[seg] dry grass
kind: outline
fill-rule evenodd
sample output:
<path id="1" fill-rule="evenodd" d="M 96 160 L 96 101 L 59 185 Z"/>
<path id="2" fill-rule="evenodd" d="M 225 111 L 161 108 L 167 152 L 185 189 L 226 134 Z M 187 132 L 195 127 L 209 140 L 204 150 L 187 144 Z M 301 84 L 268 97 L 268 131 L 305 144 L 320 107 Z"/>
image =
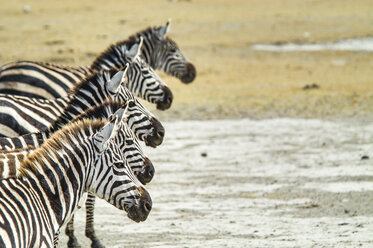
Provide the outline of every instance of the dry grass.
<path id="1" fill-rule="evenodd" d="M 0 44 L 3 51 L 0 55 L 0 63 L 5 63 L 20 59 L 38 60 L 73 65 L 82 65 L 89 64 L 97 54 L 106 48 L 109 44 L 125 38 L 147 26 L 163 24 L 168 18 L 172 18 L 171 36 L 180 46 L 185 53 L 196 65 L 199 77 L 190 85 L 183 85 L 176 79 L 160 74 L 173 90 L 175 97 L 173 108 L 165 113 L 156 113 L 164 118 L 228 118 L 251 117 L 258 118 L 282 116 L 290 116 L 328 118 L 341 118 L 373 116 L 373 57 L 371 53 L 355 52 L 304 52 L 282 53 L 252 51 L 250 47 L 252 43 L 334 41 L 344 38 L 373 36 L 373 4 L 369 1 L 330 1 L 320 0 L 310 1 L 288 0 L 244 0 L 226 1 L 222 0 L 160 1 L 147 0 L 143 1 L 47 1 L 19 1 L 3 2 L 0 12 Z M 304 91 L 302 86 L 314 83 L 320 85 L 319 89 Z M 29 5 L 31 10 L 27 15 L 23 11 L 24 5 Z"/>

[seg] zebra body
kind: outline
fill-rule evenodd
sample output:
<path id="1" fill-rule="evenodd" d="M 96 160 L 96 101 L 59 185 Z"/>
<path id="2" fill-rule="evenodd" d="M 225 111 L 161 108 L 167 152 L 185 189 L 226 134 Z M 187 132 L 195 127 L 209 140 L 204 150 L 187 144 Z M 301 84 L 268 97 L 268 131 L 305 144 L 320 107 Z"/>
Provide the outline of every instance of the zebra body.
<path id="1" fill-rule="evenodd" d="M 15 151 L 0 151 L 0 179 L 3 178 L 9 178 L 16 177 L 19 173 L 20 166 L 25 157 L 35 149 L 32 147 L 26 147 L 28 148 L 13 150 Z"/>
<path id="2" fill-rule="evenodd" d="M 16 174 L 2 174 L 1 171 L 5 172 L 16 171 L 18 167 L 14 168 L 8 168 L 11 167 L 18 166 L 22 160 L 24 155 L 36 148 L 40 147 L 44 141 L 48 139 L 53 133 L 61 129 L 70 122 L 75 122 L 84 119 L 96 120 L 99 119 L 106 119 L 116 112 L 122 110 L 125 106 L 127 109 L 127 116 L 125 119 L 126 123 L 122 123 L 118 132 L 115 138 L 116 143 L 119 147 L 134 173 L 143 184 L 150 182 L 154 174 L 154 167 L 150 161 L 143 152 L 141 147 L 129 126 L 128 125 L 132 115 L 130 107 L 128 105 L 131 105 L 131 100 L 126 106 L 119 102 L 108 101 L 101 105 L 95 106 L 87 110 L 73 119 L 64 119 L 62 118 L 54 122 L 51 127 L 47 130 L 27 134 L 17 137 L 0 137 L 0 164 L 0 178 L 4 178 L 12 176 L 16 176 Z M 10 162 L 10 164 L 5 164 L 6 160 Z M 138 112 L 134 112 L 135 116 Z M 4 153 L 4 151 L 8 151 L 8 153 Z"/>
<path id="3" fill-rule="evenodd" d="M 60 121 L 54 123 L 50 130 L 42 132 L 26 134 L 26 135 L 14 138 L 0 138 L 0 149 L 9 149 L 7 153 L 0 153 L 0 178 L 14 177 L 18 175 L 20 165 L 24 157 L 34 149 L 38 147 L 49 137 L 53 134 L 53 130 L 57 130 L 62 128 L 65 123 Z M 150 160 L 144 154 L 139 144 L 127 124 L 132 113 L 127 105 L 127 116 L 125 120 L 127 123 L 122 123 L 118 132 L 114 139 L 128 164 L 135 175 L 142 184 L 150 182 L 154 175 L 154 168 Z M 87 118 L 92 120 L 97 119 L 106 119 L 114 113 L 123 109 L 123 104 L 116 102 L 106 102 L 104 105 L 96 106 L 74 118 L 71 122 L 75 122 Z M 89 193 L 86 203 L 86 232 L 88 237 L 92 240 L 92 244 L 102 244 L 95 234 L 94 225 L 94 212 L 95 196 Z M 73 217 L 67 226 L 66 232 L 69 236 L 69 243 L 72 243 L 76 246 L 77 241 L 74 235 Z M 19 149 L 15 152 L 11 150 Z M 24 148 L 23 150 L 19 148 Z"/>
<path id="4" fill-rule="evenodd" d="M 39 148 L 27 156 L 21 164 L 21 174 L 16 178 L 0 179 L 0 247 L 53 247 L 54 235 L 59 231 L 60 227 L 66 223 L 77 209 L 80 200 L 85 192 L 90 192 L 104 199 L 118 208 L 127 212 L 129 217 L 137 222 L 144 221 L 147 217 L 151 208 L 151 201 L 150 196 L 133 174 L 131 170 L 124 160 L 117 145 L 111 141 L 116 134 L 117 117 L 109 121 L 89 121 L 85 120 L 70 124 L 54 134 Z"/>
<path id="5" fill-rule="evenodd" d="M 116 68 L 118 69 L 124 65 L 122 61 L 125 55 L 126 47 L 130 46 L 133 42 L 138 42 L 143 39 L 144 44 L 141 48 L 141 53 L 146 63 L 150 65 L 153 69 L 158 69 L 168 74 L 176 77 L 185 83 L 189 83 L 193 81 L 196 75 L 196 70 L 193 65 L 180 50 L 174 41 L 166 36 L 168 30 L 170 25 L 170 21 L 163 26 L 148 28 L 132 36 L 127 40 L 121 41 L 111 46 L 95 59 L 90 67 L 72 67 L 62 66 L 46 63 L 27 61 L 19 61 L 7 64 L 0 68 L 0 93 L 20 95 L 37 98 L 55 98 L 65 96 L 74 84 L 78 82 L 93 70 L 100 71 L 104 69 Z M 157 104 L 157 108 L 162 109 L 168 108 L 167 104 Z M 172 94 L 169 90 L 167 98 L 172 102 Z M 138 93 L 133 91 L 134 95 Z"/>
<path id="6" fill-rule="evenodd" d="M 111 78 L 110 78 L 114 71 L 105 71 L 98 73 L 92 75 L 83 81 L 76 85 L 69 96 L 50 100 L 7 95 L 0 95 L 0 135 L 7 136 L 18 136 L 50 127 L 53 122 L 59 119 L 64 119 L 69 121 L 89 108 L 101 104 L 108 99 L 118 100 L 124 103 L 128 101 L 134 101 L 130 107 L 134 113 L 129 120 L 129 125 L 137 137 L 148 145 L 154 147 L 162 143 L 164 133 L 164 129 L 160 123 L 136 98 L 126 87 L 131 84 L 125 73 L 132 67 L 127 66 L 125 70 L 118 72 Z M 140 72 L 137 78 L 132 79 L 138 81 L 143 79 Z M 152 80 L 153 84 L 157 82 Z"/>

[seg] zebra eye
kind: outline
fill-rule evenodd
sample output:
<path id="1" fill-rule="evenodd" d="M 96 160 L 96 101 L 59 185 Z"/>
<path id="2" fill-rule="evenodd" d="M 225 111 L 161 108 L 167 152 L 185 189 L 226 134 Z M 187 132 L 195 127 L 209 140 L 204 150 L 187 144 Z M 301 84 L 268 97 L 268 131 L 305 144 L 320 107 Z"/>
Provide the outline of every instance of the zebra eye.
<path id="1" fill-rule="evenodd" d="M 128 104 L 129 107 L 132 108 L 136 106 L 135 102 L 134 101 L 130 101 Z"/>

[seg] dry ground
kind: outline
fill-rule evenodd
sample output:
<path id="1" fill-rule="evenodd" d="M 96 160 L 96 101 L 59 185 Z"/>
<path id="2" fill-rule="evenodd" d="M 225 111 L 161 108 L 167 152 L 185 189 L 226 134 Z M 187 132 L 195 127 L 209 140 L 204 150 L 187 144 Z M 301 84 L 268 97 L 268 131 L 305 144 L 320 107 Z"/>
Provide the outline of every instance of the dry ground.
<path id="1" fill-rule="evenodd" d="M 172 88 L 175 98 L 172 110 L 165 113 L 158 113 L 162 118 L 175 119 L 181 118 L 190 119 L 230 118 L 249 117 L 255 118 L 288 116 L 335 118 L 371 117 L 373 102 L 373 57 L 371 53 L 359 52 L 302 52 L 286 53 L 251 51 L 250 46 L 255 43 L 335 41 L 344 38 L 373 36 L 373 3 L 369 0 L 352 1 L 348 0 L 332 1 L 318 0 L 309 1 L 289 0 L 213 0 L 167 1 L 163 0 L 123 1 L 105 0 L 107 1 L 76 0 L 56 1 L 39 0 L 41 1 L 2 1 L 0 9 L 0 64 L 20 59 L 38 60 L 73 65 L 87 65 L 111 43 L 121 40 L 138 31 L 151 25 L 162 25 L 168 18 L 172 18 L 171 37 L 175 39 L 185 53 L 196 65 L 199 77 L 190 85 L 183 85 L 175 79 L 162 75 L 164 79 Z M 303 91 L 302 86 L 314 83 L 321 85 L 320 90 Z M 23 9 L 26 5 L 30 7 L 30 12 L 26 14 Z"/>
<path id="2" fill-rule="evenodd" d="M 165 248 L 198 248 L 202 247 L 225 248 L 306 248 L 373 247 L 373 169 L 372 165 L 373 149 L 373 124 L 356 124 L 315 120 L 283 119 L 255 120 L 241 119 L 243 120 L 228 120 L 186 121 L 166 122 L 167 138 L 160 148 L 145 151 L 156 167 L 156 174 L 152 182 L 147 186 L 153 201 L 153 209 L 145 223 L 133 223 L 123 213 L 103 201 L 99 202 L 96 211 L 96 225 L 98 234 L 108 247 Z M 83 247 L 89 247 L 89 242 L 84 236 L 84 211 L 79 210 L 76 222 L 76 229 Z M 60 248 L 65 247 L 65 237 L 62 233 Z M 360 159 L 366 154 L 371 158 L 367 160 Z"/>

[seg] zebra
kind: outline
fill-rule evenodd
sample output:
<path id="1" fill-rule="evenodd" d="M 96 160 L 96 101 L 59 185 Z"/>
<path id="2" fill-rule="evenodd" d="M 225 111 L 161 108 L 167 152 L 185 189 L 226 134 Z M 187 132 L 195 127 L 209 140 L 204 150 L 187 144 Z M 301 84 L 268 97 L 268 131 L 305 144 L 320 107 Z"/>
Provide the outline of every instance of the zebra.
<path id="1" fill-rule="evenodd" d="M 48 100 L 42 99 L 36 99 L 18 96 L 0 95 L 0 135 L 11 137 L 17 136 L 47 128 L 55 120 L 60 117 L 65 118 L 67 117 L 71 119 L 88 108 L 100 104 L 107 99 L 112 99 L 124 102 L 129 100 L 133 100 L 136 107 L 147 116 L 153 116 L 132 94 L 125 86 L 131 83 L 126 72 L 132 68 L 127 65 L 124 70 L 116 73 L 110 81 L 110 77 L 116 70 L 105 71 L 94 74 L 89 77 L 75 86 L 69 96 L 62 98 Z M 164 129 L 156 118 L 152 118 L 145 127 L 144 119 L 134 119 L 130 125 L 139 139 L 145 141 L 146 145 L 156 147 L 162 143 L 164 135 Z M 141 73 L 139 73 L 136 81 L 142 80 Z M 152 81 L 154 86 L 157 81 Z M 153 129 L 149 128 L 151 126 L 155 127 Z"/>
<path id="2" fill-rule="evenodd" d="M 136 178 L 121 154 L 118 147 L 112 140 L 117 131 L 118 118 L 113 118 L 109 121 L 101 120 L 83 120 L 69 124 L 53 135 L 38 148 L 24 159 L 21 165 L 19 177 L 0 179 L 0 247 L 52 247 L 54 243 L 54 236 L 78 208 L 78 204 L 85 192 L 91 192 L 118 208 L 127 212 L 128 217 L 137 222 L 146 220 L 152 208 L 152 202 L 149 194 L 144 187 Z"/>
<path id="3" fill-rule="evenodd" d="M 46 99 L 62 97 L 66 95 L 68 91 L 73 85 L 81 80 L 93 70 L 101 70 L 113 67 L 118 68 L 123 66 L 124 48 L 135 42 L 139 42 L 143 39 L 144 44 L 141 48 L 141 53 L 146 63 L 150 65 L 153 69 L 158 69 L 168 74 L 180 79 L 183 83 L 190 83 L 196 78 L 196 71 L 195 67 L 181 51 L 175 41 L 166 36 L 170 26 L 170 19 L 165 25 L 157 27 L 150 27 L 129 37 L 127 40 L 120 41 L 111 45 L 95 59 L 89 67 L 81 66 L 77 67 L 63 66 L 40 62 L 24 61 L 11 62 L 0 68 L 0 93 L 26 96 L 34 98 L 42 98 Z M 172 100 L 172 94 L 170 90 L 168 97 Z M 162 106 L 157 106 L 160 110 Z"/>
<path id="4" fill-rule="evenodd" d="M 18 137 L 0 137 L 0 152 L 17 152 L 9 157 L 12 158 L 5 159 L 17 167 L 30 150 L 40 147 L 44 141 L 48 139 L 53 133 L 63 128 L 66 124 L 83 119 L 89 119 L 93 120 L 98 119 L 106 119 L 114 113 L 123 109 L 126 108 L 128 113 L 126 125 L 122 125 L 120 130 L 115 138 L 118 145 L 119 146 L 131 167 L 134 173 L 141 183 L 145 185 L 151 181 L 154 175 L 155 170 L 153 165 L 149 159 L 144 153 L 137 139 L 128 125 L 133 117 L 139 114 L 136 108 L 131 110 L 131 108 L 133 101 L 132 100 L 124 104 L 122 102 L 114 101 L 106 101 L 101 105 L 94 106 L 72 119 L 67 118 L 67 119 L 62 118 L 58 119 L 47 129 L 33 133 L 29 133 Z M 12 168 L 8 168 L 4 170 L 4 160 L 0 165 L 0 178 L 6 178 L 13 174 L 16 170 Z M 3 160 L 4 154 L 0 154 L 0 160 Z M 146 119 L 147 115 L 142 117 Z"/>
<path id="5" fill-rule="evenodd" d="M 0 156 L 0 178 L 14 177 L 19 171 L 19 167 L 25 156 L 39 146 L 49 137 L 53 134 L 53 131 L 47 131 L 29 134 L 15 138 L 0 138 L 0 149 L 7 149 L 7 152 L 1 151 Z M 133 135 L 132 131 L 128 128 L 127 124 L 122 124 L 117 134 L 114 139 L 119 148 L 138 180 L 144 185 L 150 182 L 154 175 L 154 168 L 152 163 L 144 154 L 137 140 Z M 104 119 L 109 117 L 115 112 L 116 116 L 126 106 L 127 112 L 126 122 L 130 117 L 131 113 L 128 104 L 124 105 L 118 102 L 108 102 L 104 105 L 96 106 L 75 117 L 71 122 L 75 122 L 82 119 Z M 92 240 L 92 247 L 104 247 L 95 233 L 94 224 L 94 214 L 95 196 L 89 193 L 86 203 L 86 236 Z M 66 233 L 69 237 L 69 247 L 78 247 L 78 242 L 74 235 L 73 218 L 67 223 Z M 50 130 L 55 130 L 59 127 L 64 123 L 55 123 Z M 9 146 L 9 142 L 14 145 Z M 16 150 L 12 149 L 16 147 Z"/>

